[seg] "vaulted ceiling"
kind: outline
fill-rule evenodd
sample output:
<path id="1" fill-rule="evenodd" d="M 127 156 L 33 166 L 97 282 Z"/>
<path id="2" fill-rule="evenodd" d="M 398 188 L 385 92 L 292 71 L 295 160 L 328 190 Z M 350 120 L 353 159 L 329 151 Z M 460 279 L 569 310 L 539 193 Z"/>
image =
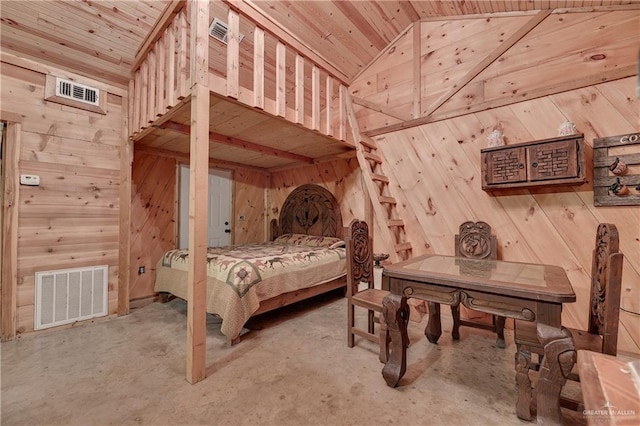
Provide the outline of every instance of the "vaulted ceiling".
<path id="1" fill-rule="evenodd" d="M 286 33 L 319 55 L 350 81 L 388 45 L 414 22 L 424 18 L 451 18 L 466 15 L 559 8 L 608 6 L 633 3 L 633 0 L 541 0 L 515 1 L 507 0 L 375 1 L 344 1 L 226 0 L 212 2 L 210 16 L 221 15 L 230 7 L 275 21 L 279 31 Z M 3 51 L 126 88 L 137 51 L 170 0 L 137 1 L 115 0 L 79 1 L 47 0 L 43 1 L 3 0 L 0 6 L 0 45 Z"/>

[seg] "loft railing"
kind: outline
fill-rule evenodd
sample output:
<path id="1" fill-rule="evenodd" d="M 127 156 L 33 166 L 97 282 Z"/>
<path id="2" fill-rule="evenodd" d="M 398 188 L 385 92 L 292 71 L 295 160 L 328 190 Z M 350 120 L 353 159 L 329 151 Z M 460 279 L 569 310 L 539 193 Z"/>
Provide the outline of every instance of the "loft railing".
<path id="1" fill-rule="evenodd" d="M 280 117 L 310 129 L 346 141 L 346 122 L 345 106 L 346 87 L 342 80 L 329 71 L 251 20 L 230 8 L 227 17 L 228 34 L 226 44 L 209 37 L 209 88 L 213 93 Z M 143 44 L 134 62 L 129 89 L 129 132 L 132 137 L 136 137 L 188 97 L 190 88 L 189 22 L 188 3 L 184 0 L 176 0 L 168 5 L 160 19 Z M 240 38 L 241 27 L 252 36 L 241 43 Z"/>

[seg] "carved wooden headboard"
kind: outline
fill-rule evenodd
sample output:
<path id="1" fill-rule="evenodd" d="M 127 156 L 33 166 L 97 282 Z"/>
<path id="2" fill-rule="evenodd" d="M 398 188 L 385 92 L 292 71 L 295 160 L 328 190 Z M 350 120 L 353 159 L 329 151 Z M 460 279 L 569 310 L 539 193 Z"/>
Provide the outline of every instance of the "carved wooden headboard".
<path id="1" fill-rule="evenodd" d="M 326 188 L 313 184 L 305 184 L 295 189 L 286 199 L 280 212 L 279 221 L 272 219 L 271 224 L 271 240 L 285 233 L 294 233 L 321 236 L 342 237 L 343 228 L 340 208 L 336 199 Z"/>

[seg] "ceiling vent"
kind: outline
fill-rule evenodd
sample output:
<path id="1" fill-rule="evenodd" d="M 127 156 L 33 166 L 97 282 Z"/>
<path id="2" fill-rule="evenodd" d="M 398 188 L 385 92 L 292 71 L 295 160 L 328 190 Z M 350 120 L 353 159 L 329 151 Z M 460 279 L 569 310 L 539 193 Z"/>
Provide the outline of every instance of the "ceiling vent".
<path id="1" fill-rule="evenodd" d="M 99 91 L 98 89 L 60 78 L 56 78 L 56 96 L 77 101 L 91 105 L 99 106 Z"/>
<path id="2" fill-rule="evenodd" d="M 228 43 L 228 25 L 224 22 L 217 18 L 215 18 L 210 25 L 209 30 L 209 35 L 214 38 L 226 44 Z M 239 36 L 239 42 L 243 41 L 244 35 L 240 33 Z"/>

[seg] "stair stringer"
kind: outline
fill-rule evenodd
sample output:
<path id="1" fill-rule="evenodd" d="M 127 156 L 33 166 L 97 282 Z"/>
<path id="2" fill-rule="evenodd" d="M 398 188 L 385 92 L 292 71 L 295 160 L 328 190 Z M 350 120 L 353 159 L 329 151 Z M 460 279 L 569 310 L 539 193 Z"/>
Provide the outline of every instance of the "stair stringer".
<path id="1" fill-rule="evenodd" d="M 403 219 L 405 235 L 410 235 L 409 240 L 412 244 L 411 257 L 432 252 L 428 236 L 425 232 L 423 226 L 419 221 L 410 203 L 402 186 L 400 185 L 396 174 L 402 172 L 402 169 L 389 162 L 388 158 L 385 156 L 383 148 L 378 147 L 378 153 L 383 159 L 381 167 L 385 175 L 389 178 L 388 191 L 397 201 L 396 208 L 398 216 Z M 374 139 L 379 146 L 385 143 L 383 136 L 379 136 Z"/>
<path id="2" fill-rule="evenodd" d="M 375 216 L 385 224 L 379 228 L 386 231 L 381 237 L 384 247 L 394 247 L 389 252 L 391 262 L 398 262 L 412 257 L 412 247 L 404 228 L 404 221 L 398 212 L 397 201 L 391 194 L 389 186 L 389 179 L 382 172 L 382 165 L 383 159 L 378 151 L 377 145 L 372 139 L 364 137 L 360 134 L 358 125 L 355 115 L 351 98 L 348 92 L 344 90 L 346 114 L 352 131 L 354 141 L 356 141 L 356 155 L 363 177 L 363 181 L 369 195 Z"/>

